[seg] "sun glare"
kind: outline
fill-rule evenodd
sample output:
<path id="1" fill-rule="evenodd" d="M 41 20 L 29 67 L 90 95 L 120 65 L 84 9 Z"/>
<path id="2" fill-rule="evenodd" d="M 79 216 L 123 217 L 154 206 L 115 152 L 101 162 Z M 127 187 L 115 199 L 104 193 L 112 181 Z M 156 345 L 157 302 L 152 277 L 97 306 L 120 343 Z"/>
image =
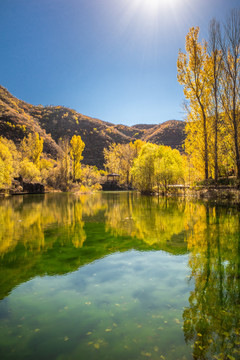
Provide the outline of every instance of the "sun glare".
<path id="1" fill-rule="evenodd" d="M 191 0 L 124 0 L 126 7 L 125 11 L 121 19 L 121 25 L 119 28 L 119 33 L 124 33 L 128 31 L 132 24 L 137 25 L 133 28 L 135 29 L 134 36 L 140 36 L 142 41 L 143 37 L 147 39 L 147 43 L 150 44 L 150 37 L 154 43 L 154 39 L 159 39 L 160 34 L 164 34 L 170 22 L 169 20 L 170 18 L 171 22 L 178 23 L 178 20 L 181 15 L 182 9 L 186 3 L 193 1 Z M 137 27 L 140 23 L 140 29 Z"/>
<path id="2" fill-rule="evenodd" d="M 177 6 L 179 2 L 179 0 L 140 0 L 145 8 L 145 9 L 153 12 L 157 11 L 161 9 L 167 8 L 171 8 Z"/>
<path id="3" fill-rule="evenodd" d="M 147 4 L 149 7 L 154 9 L 159 7 L 160 3 L 161 0 L 148 0 L 147 3 Z M 166 0 L 163 1 L 166 2 Z"/>
<path id="4" fill-rule="evenodd" d="M 146 0 L 147 3 L 150 8 L 155 9 L 159 8 L 160 7 L 164 7 L 169 5 L 174 1 L 172 0 Z"/>

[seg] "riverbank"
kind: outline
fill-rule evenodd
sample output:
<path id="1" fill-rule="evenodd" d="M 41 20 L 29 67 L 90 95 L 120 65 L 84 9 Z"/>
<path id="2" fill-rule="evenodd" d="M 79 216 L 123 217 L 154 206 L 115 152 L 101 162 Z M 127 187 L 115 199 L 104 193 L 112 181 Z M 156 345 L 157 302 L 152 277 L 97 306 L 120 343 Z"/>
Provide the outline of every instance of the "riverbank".
<path id="1" fill-rule="evenodd" d="M 232 187 L 207 187 L 205 188 L 201 188 L 189 189 L 189 195 L 195 196 L 200 199 L 213 200 L 229 201 L 234 202 L 240 202 L 240 190 L 236 188 Z"/>
<path id="2" fill-rule="evenodd" d="M 187 186 L 177 186 L 169 186 L 167 190 L 162 191 L 158 194 L 153 192 L 151 193 L 143 193 L 142 195 L 156 196 L 177 197 L 181 196 L 186 198 L 209 201 L 216 201 L 236 203 L 240 203 L 240 189 L 233 186 L 197 186 L 193 187 Z M 24 186 L 7 189 L 0 192 L 0 198 L 16 195 L 41 194 L 47 193 L 62 192 L 62 190 L 45 187 L 41 184 L 37 183 L 24 183 Z M 84 187 L 83 186 L 79 188 L 77 187 L 66 191 L 78 194 L 85 194 L 101 190 L 101 188 L 95 189 Z M 130 190 L 125 187 L 110 187 L 110 188 L 102 186 L 102 191 L 111 191 L 116 192 L 126 190 Z"/>
<path id="3" fill-rule="evenodd" d="M 240 189 L 235 187 L 225 186 L 196 186 L 194 187 L 173 187 L 169 188 L 167 193 L 164 195 L 169 196 L 181 196 L 189 198 L 192 198 L 200 200 L 212 201 L 216 201 L 236 203 L 240 203 Z"/>

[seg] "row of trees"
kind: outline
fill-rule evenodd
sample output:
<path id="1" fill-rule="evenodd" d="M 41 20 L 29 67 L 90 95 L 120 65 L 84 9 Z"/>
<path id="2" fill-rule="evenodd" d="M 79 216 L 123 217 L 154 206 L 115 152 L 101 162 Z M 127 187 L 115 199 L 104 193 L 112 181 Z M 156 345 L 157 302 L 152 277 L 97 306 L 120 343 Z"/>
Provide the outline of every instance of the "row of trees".
<path id="1" fill-rule="evenodd" d="M 147 143 L 137 139 L 134 143 L 124 144 L 113 144 L 109 149 L 105 149 L 105 166 L 108 172 L 120 174 L 120 182 L 124 183 L 137 189 L 144 193 L 160 192 L 160 188 L 164 188 L 166 190 L 169 185 L 174 184 L 183 183 L 185 180 L 187 164 L 185 157 L 180 154 L 178 150 L 174 150 L 166 146 Z"/>
<path id="2" fill-rule="evenodd" d="M 85 145 L 80 136 L 74 135 L 70 141 L 67 139 L 60 139 L 58 156 L 57 161 L 46 156 L 43 152 L 43 140 L 38 133 L 30 133 L 22 141 L 18 147 L 12 141 L 2 137 L 0 139 L 0 189 L 11 186 L 13 179 L 20 176 L 25 180 L 36 182 L 40 182 L 53 188 L 66 190 L 79 183 L 83 186 L 90 188 L 99 189 L 99 185 L 102 181 L 102 176 L 107 173 L 94 167 L 81 165 L 82 155 Z M 169 147 L 144 142 L 137 139 L 134 143 L 122 144 L 112 144 L 109 148 L 104 150 L 105 160 L 105 167 L 108 172 L 120 174 L 120 183 L 125 184 L 130 187 L 134 187 L 138 189 L 142 192 L 150 193 L 157 190 L 158 194 L 161 186 L 167 189 L 168 185 L 184 181 L 186 160 L 177 150 L 173 150 Z"/>
<path id="3" fill-rule="evenodd" d="M 214 19 L 210 22 L 209 31 L 209 41 L 199 41 L 199 27 L 191 28 L 186 37 L 186 52 L 179 51 L 177 66 L 179 83 L 184 86 L 184 94 L 186 99 L 185 108 L 187 112 L 187 118 L 185 150 L 190 157 L 191 165 L 194 169 L 197 178 L 203 178 L 208 179 L 212 176 L 217 181 L 220 176 L 225 176 L 233 171 L 240 180 L 240 151 L 239 147 L 240 117 L 240 9 L 234 9 L 229 16 L 225 23 L 221 24 Z"/>
<path id="4" fill-rule="evenodd" d="M 36 182 L 41 182 L 54 188 L 65 190 L 77 183 L 81 184 L 82 188 L 91 187 L 98 188 L 102 173 L 95 167 L 85 166 L 80 163 L 83 158 L 82 153 L 84 149 L 85 145 L 80 136 L 74 135 L 71 140 L 64 139 L 59 141 L 59 151 L 57 161 L 46 156 L 43 152 L 43 140 L 38 133 L 29 133 L 21 142 L 18 147 L 10 140 L 0 137 L 0 189 L 11 186 L 13 179 L 20 176 L 25 180 Z"/>
<path id="5" fill-rule="evenodd" d="M 41 177 L 41 170 L 45 169 L 49 169 L 52 165 L 51 161 L 47 161 L 44 159 L 40 159 L 43 149 L 43 140 L 40 138 L 38 133 L 30 133 L 27 137 L 23 139 L 19 147 L 17 148 L 13 141 L 7 139 L 2 137 L 0 139 L 0 188 L 3 188 L 7 186 L 11 185 L 13 178 L 19 176 L 33 180 L 40 181 Z"/>

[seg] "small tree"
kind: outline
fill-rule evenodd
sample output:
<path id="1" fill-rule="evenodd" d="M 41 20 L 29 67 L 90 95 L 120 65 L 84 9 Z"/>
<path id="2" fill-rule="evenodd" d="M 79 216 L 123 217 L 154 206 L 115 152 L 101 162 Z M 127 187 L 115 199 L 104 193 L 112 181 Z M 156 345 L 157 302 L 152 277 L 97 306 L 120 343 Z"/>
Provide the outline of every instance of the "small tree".
<path id="1" fill-rule="evenodd" d="M 160 185 L 164 187 L 166 191 L 169 184 L 176 184 L 184 180 L 184 162 L 183 158 L 179 152 L 179 151 L 175 149 L 173 151 L 170 147 L 159 145 L 155 158 L 154 167 L 155 180 L 158 188 L 158 193 L 159 191 Z"/>
<path id="2" fill-rule="evenodd" d="M 31 161 L 34 165 L 38 167 L 39 165 L 40 156 L 41 156 L 43 149 L 43 139 L 39 137 L 39 133 L 29 133 L 28 136 L 23 139 L 21 143 L 20 148 L 22 155 L 23 159 L 27 159 Z"/>
<path id="3" fill-rule="evenodd" d="M 154 185 L 155 181 L 154 172 L 154 168 L 155 154 L 157 150 L 158 146 L 150 143 L 147 143 L 147 144 L 143 146 L 140 152 L 138 157 L 135 160 L 132 169 L 131 173 L 133 177 L 133 182 L 135 187 L 143 193 L 151 193 L 153 190 Z"/>
<path id="4" fill-rule="evenodd" d="M 104 149 L 105 164 L 105 168 L 110 172 L 117 173 L 120 175 L 122 183 L 126 183 L 128 186 L 131 182 L 131 170 L 134 160 L 138 155 L 142 147 L 145 143 L 141 140 L 137 140 L 133 143 L 131 142 L 127 144 L 112 144 L 108 149 Z"/>
<path id="5" fill-rule="evenodd" d="M 60 149 L 58 156 L 59 167 L 58 172 L 58 180 L 57 180 L 59 188 L 67 189 L 69 184 L 70 163 L 70 159 L 69 154 L 70 150 L 69 143 L 68 139 L 60 139 L 59 143 Z"/>
<path id="6" fill-rule="evenodd" d="M 73 164 L 72 163 L 73 173 L 73 178 L 74 182 L 75 180 L 80 178 L 80 172 L 81 166 L 80 162 L 83 158 L 82 153 L 85 147 L 85 143 L 82 141 L 81 136 L 74 135 L 71 140 L 70 143 L 70 154 Z"/>
<path id="7" fill-rule="evenodd" d="M 20 164 L 20 168 L 19 175 L 21 175 L 23 179 L 30 180 L 30 181 L 39 182 L 41 179 L 40 175 L 40 171 L 34 163 L 26 159 L 24 159 Z"/>
<path id="8" fill-rule="evenodd" d="M 0 138 L 0 187 L 2 188 L 6 186 L 11 184 L 11 182 L 13 174 L 13 160 L 12 155 L 9 149 L 4 143 L 2 138 Z"/>

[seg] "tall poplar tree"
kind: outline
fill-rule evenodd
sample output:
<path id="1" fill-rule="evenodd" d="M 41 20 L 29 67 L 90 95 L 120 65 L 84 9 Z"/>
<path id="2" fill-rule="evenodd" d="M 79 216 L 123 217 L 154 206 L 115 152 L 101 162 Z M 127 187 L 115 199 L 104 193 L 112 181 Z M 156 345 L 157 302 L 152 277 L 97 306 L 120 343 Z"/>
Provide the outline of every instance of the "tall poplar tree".
<path id="1" fill-rule="evenodd" d="M 240 9 L 233 9 L 226 22 L 224 25 L 224 35 L 220 36 L 220 40 L 224 69 L 224 81 L 222 81 L 222 94 L 221 98 L 224 109 L 229 125 L 232 129 L 233 137 L 233 141 L 235 149 L 235 159 L 237 171 L 237 178 L 240 179 L 240 153 L 239 149 L 240 119 L 239 115 L 240 101 Z"/>
<path id="2" fill-rule="evenodd" d="M 218 175 L 219 169 L 218 170 L 219 149 L 219 134 L 220 100 L 220 84 L 222 72 L 222 53 L 219 49 L 219 45 L 220 27 L 219 23 L 214 19 L 210 22 L 209 31 L 209 37 L 208 48 L 209 56 L 208 60 L 210 75 L 210 80 L 211 90 L 213 102 L 213 120 L 214 142 L 214 178 L 216 182 L 218 179 Z"/>
<path id="3" fill-rule="evenodd" d="M 197 135 L 201 137 L 200 141 L 204 142 L 203 143 L 204 173 L 206 181 L 209 177 L 209 147 L 208 140 L 209 134 L 207 113 L 208 99 L 210 91 L 209 86 L 209 69 L 206 65 L 207 53 L 207 44 L 205 43 L 201 44 L 198 40 L 199 34 L 199 27 L 192 27 L 186 37 L 186 41 L 185 45 L 186 51 L 186 55 L 180 50 L 177 63 L 178 74 L 177 76 L 180 84 L 184 86 L 184 94 L 189 103 L 190 111 L 198 111 L 198 119 L 193 120 L 199 122 Z M 191 124 L 189 124 L 188 129 L 191 133 Z M 190 116 L 190 122 L 194 119 Z"/>

